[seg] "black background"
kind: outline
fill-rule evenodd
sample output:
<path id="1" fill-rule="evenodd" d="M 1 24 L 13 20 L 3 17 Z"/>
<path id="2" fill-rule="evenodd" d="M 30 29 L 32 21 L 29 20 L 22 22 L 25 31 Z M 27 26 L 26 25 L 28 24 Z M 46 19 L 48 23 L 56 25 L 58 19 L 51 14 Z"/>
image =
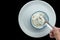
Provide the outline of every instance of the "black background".
<path id="1" fill-rule="evenodd" d="M 48 34 L 47 36 L 40 38 L 33 38 L 29 36 L 26 35 L 20 28 L 18 22 L 18 16 L 19 12 L 23 5 L 32 0 L 16 0 L 16 40 L 55 40 L 56 39 L 51 39 Z M 51 5 L 55 11 L 56 13 L 56 19 L 57 17 L 56 21 L 56 25 L 54 26 L 59 27 L 60 27 L 60 6 L 59 2 L 60 2 L 59 0 L 42 0 L 45 1 Z M 23 39 L 21 39 L 21 38 L 22 38 Z"/>

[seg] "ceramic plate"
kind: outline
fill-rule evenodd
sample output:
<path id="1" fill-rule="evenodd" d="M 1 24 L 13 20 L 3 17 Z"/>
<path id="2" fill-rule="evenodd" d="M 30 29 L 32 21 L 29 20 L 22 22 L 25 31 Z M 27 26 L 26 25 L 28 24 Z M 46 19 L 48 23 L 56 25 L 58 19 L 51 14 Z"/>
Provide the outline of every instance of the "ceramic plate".
<path id="1" fill-rule="evenodd" d="M 40 30 L 38 29 L 34 29 L 36 28 L 32 27 L 30 19 L 32 14 L 35 12 L 39 11 L 43 11 L 44 12 L 48 15 L 49 19 L 49 23 L 53 26 L 55 25 L 56 19 L 56 15 L 52 7 L 47 3 L 43 1 L 31 1 L 27 3 L 21 8 L 21 9 L 18 16 L 18 20 L 20 27 L 24 33 L 31 37 L 33 37 L 38 38 L 43 37 L 49 34 L 50 32 L 50 28 L 48 27 L 47 26 Z"/>

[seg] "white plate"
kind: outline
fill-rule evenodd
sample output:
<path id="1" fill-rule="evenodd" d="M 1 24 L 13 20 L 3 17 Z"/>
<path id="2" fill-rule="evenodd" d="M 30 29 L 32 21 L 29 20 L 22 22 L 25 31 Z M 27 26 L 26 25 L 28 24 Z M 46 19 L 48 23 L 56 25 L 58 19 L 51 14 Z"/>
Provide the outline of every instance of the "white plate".
<path id="1" fill-rule="evenodd" d="M 20 27 L 24 33 L 28 35 L 29 36 L 37 38 L 43 37 L 47 35 L 49 32 L 50 34 L 50 28 L 46 26 L 44 29 L 38 30 L 32 27 L 30 20 L 31 15 L 35 12 L 38 11 L 42 11 L 46 13 L 48 15 L 49 19 L 49 23 L 53 26 L 55 25 L 56 19 L 56 15 L 52 7 L 47 3 L 43 1 L 31 1 L 29 2 L 22 7 L 20 11 L 18 16 L 18 20 Z"/>

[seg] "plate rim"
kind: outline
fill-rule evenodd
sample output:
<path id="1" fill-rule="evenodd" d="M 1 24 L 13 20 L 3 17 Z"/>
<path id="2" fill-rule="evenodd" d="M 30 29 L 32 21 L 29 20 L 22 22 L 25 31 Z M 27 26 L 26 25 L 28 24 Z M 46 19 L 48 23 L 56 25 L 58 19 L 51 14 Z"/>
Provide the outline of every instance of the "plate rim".
<path id="1" fill-rule="evenodd" d="M 29 3 L 33 1 L 30 1 L 24 5 L 19 12 L 18 17 L 18 22 L 21 29 L 24 33 L 29 36 L 32 37 L 37 38 L 41 38 L 39 37 L 35 37 L 28 34 L 25 33 L 27 32 L 24 32 L 25 31 L 21 28 L 21 24 L 19 22 L 19 15 L 23 7 Z M 41 1 L 47 3 L 46 6 L 48 4 L 53 10 L 55 12 L 52 6 L 46 2 L 45 1 Z M 55 15 L 55 25 L 56 23 L 56 13 Z"/>

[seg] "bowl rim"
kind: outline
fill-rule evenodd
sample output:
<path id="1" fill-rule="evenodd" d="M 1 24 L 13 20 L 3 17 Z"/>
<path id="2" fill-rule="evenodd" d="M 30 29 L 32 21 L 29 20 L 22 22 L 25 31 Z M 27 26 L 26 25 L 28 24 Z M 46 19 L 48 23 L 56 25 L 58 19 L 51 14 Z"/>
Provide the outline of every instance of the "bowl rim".
<path id="1" fill-rule="evenodd" d="M 37 28 L 36 26 L 32 24 L 32 16 L 38 12 L 42 12 L 46 17 L 49 22 L 49 17 L 48 16 L 45 12 L 41 11 L 37 11 L 35 12 L 31 15 L 30 22 L 32 26 L 36 29 L 39 29 L 40 30 L 46 27 L 47 25 L 44 24 L 44 25 Z"/>

